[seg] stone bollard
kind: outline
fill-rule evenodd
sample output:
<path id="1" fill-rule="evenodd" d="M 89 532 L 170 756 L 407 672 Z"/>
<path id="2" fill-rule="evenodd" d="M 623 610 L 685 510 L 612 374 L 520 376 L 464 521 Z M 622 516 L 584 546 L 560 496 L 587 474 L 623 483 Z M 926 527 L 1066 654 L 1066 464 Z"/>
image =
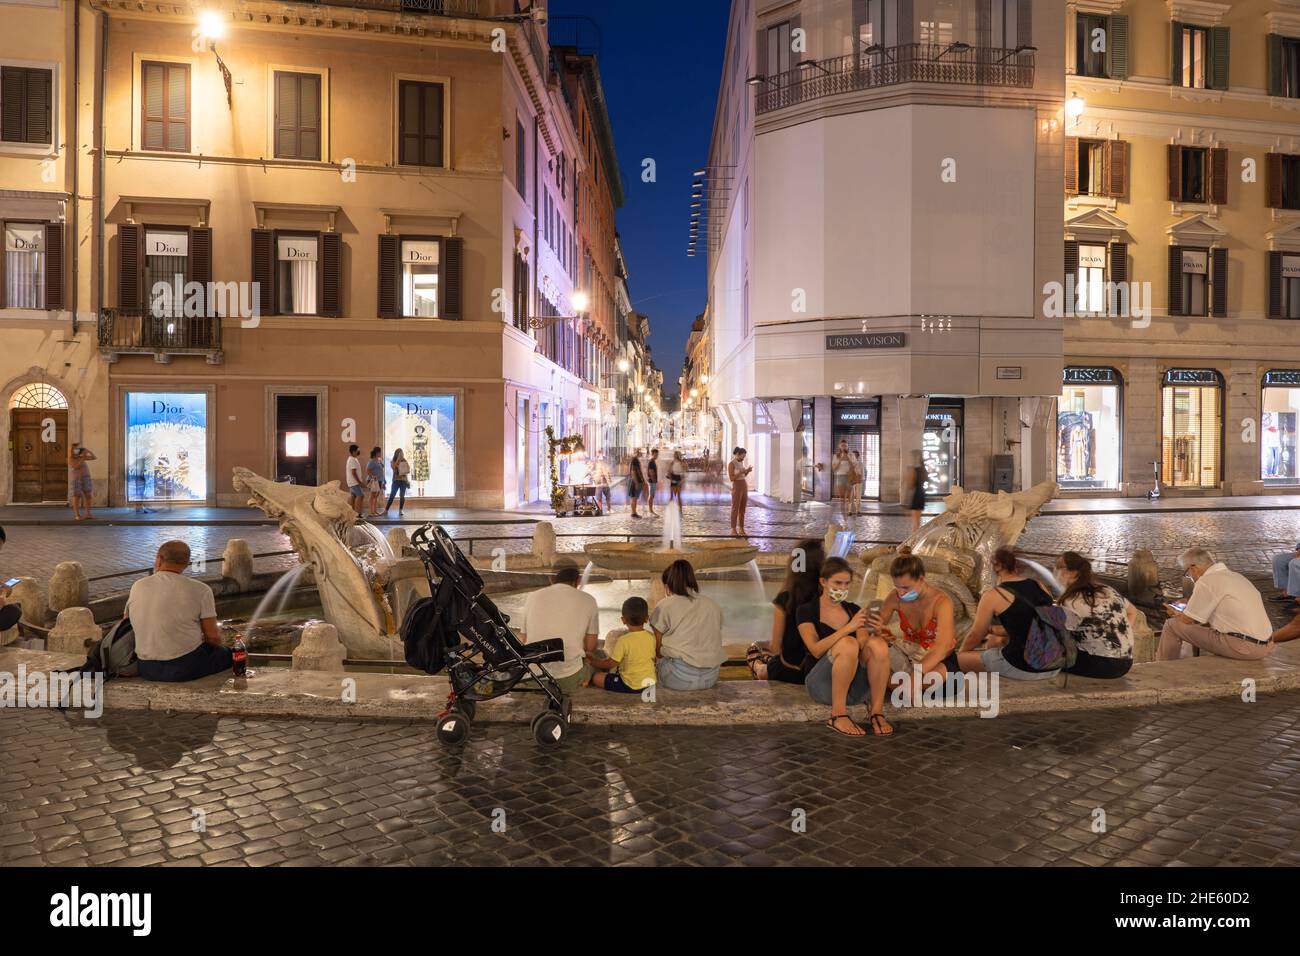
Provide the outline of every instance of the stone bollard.
<path id="1" fill-rule="evenodd" d="M 389 529 L 386 535 L 386 539 L 395 557 L 400 559 L 406 555 L 406 551 L 412 547 L 409 535 L 404 527 L 396 526 Z"/>
<path id="2" fill-rule="evenodd" d="M 7 603 L 20 605 L 22 609 L 21 621 L 44 628 L 48 626 L 50 615 L 48 607 L 39 587 L 32 577 L 20 577 L 19 582 L 12 587 Z"/>
<path id="3" fill-rule="evenodd" d="M 299 644 L 292 653 L 292 670 L 297 671 L 319 671 L 339 673 L 344 671 L 343 661 L 346 656 L 346 649 L 339 639 L 337 629 L 332 625 L 321 622 L 310 622 L 303 630 Z"/>
<path id="4" fill-rule="evenodd" d="M 831 521 L 829 525 L 823 542 L 825 554 L 829 556 L 833 551 L 835 544 L 837 535 L 844 530 L 843 526 L 836 522 Z"/>
<path id="5" fill-rule="evenodd" d="M 1128 574 L 1128 597 L 1132 602 L 1146 606 L 1154 606 L 1159 603 L 1160 595 L 1159 567 L 1151 550 L 1140 548 L 1134 551 L 1129 561 Z"/>
<path id="6" fill-rule="evenodd" d="M 59 611 L 56 622 L 48 637 L 46 651 L 73 654 L 84 654 L 88 644 L 102 638 L 102 629 L 95 623 L 92 611 L 85 607 L 68 607 Z"/>
<path id="7" fill-rule="evenodd" d="M 552 523 L 543 521 L 537 523 L 534 530 L 532 551 L 534 556 L 542 560 L 544 564 L 548 565 L 552 563 L 556 554 L 556 536 L 554 527 Z"/>
<path id="8" fill-rule="evenodd" d="M 222 576 L 235 581 L 240 591 L 248 591 L 251 587 L 253 579 L 253 552 L 247 541 L 239 538 L 233 538 L 228 541 L 223 553 L 221 572 Z"/>
<path id="9" fill-rule="evenodd" d="M 1147 663 L 1155 660 L 1158 636 L 1151 627 L 1146 615 L 1139 609 L 1133 629 L 1133 663 Z"/>
<path id="10" fill-rule="evenodd" d="M 89 604 L 89 593 L 88 580 L 79 561 L 65 561 L 57 564 L 50 580 L 48 591 L 48 603 L 50 611 L 57 614 L 68 608 L 82 608 Z"/>

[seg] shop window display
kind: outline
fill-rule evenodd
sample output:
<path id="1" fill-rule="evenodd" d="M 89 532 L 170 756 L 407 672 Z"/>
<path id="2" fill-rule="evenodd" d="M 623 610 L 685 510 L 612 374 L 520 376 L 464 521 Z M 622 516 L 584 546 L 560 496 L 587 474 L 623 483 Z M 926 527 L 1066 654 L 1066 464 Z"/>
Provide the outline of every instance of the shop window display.
<path id="1" fill-rule="evenodd" d="M 1058 410 L 1057 437 L 1057 481 L 1061 488 L 1069 490 L 1116 489 L 1119 485 L 1120 420 L 1119 411 L 1119 387 L 1112 385 L 1067 385 L 1063 391 Z"/>
<path id="2" fill-rule="evenodd" d="M 208 495 L 207 452 L 207 397 L 205 393 L 151 393 L 131 392 L 126 395 L 126 457 L 128 498 L 132 501 L 205 501 Z"/>
<path id="3" fill-rule="evenodd" d="M 448 498 L 456 496 L 456 396 L 446 394 L 434 395 L 387 394 L 383 396 L 384 438 L 383 445 L 386 459 L 390 459 L 395 449 L 402 448 L 411 466 L 411 496 L 417 498 Z"/>
<path id="4" fill-rule="evenodd" d="M 1297 468 L 1297 425 L 1300 418 L 1300 387 L 1264 387 L 1262 395 L 1261 438 L 1261 478 L 1267 486 L 1294 486 L 1300 484 L 1300 473 Z M 1295 373 L 1282 373 L 1270 372 L 1269 377 L 1300 377 Z"/>

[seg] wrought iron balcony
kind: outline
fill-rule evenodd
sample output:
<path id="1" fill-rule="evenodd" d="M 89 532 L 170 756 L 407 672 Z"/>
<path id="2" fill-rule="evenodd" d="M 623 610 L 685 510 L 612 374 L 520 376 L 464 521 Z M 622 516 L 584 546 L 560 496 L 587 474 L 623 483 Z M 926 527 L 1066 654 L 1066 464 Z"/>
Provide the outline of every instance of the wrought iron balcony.
<path id="1" fill-rule="evenodd" d="M 220 364 L 223 357 L 221 319 L 214 317 L 158 317 L 143 311 L 129 311 L 106 309 L 101 312 L 98 325 L 98 344 L 101 353 L 114 362 L 121 354 L 152 354 L 158 362 L 167 363 L 173 355 L 204 355 L 210 364 Z"/>
<path id="2" fill-rule="evenodd" d="M 812 62 L 785 72 L 756 80 L 758 87 L 756 111 L 761 114 L 837 94 L 913 82 L 1024 88 L 1033 87 L 1035 64 L 1034 51 L 921 43 L 914 43 Z"/>

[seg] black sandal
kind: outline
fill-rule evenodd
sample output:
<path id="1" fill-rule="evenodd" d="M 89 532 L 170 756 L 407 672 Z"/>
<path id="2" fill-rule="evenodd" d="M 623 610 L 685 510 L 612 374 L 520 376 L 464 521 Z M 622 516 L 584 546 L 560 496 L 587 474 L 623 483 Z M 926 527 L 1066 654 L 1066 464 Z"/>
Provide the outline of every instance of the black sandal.
<path id="1" fill-rule="evenodd" d="M 849 733 L 839 729 L 836 723 L 839 719 L 848 719 L 853 727 L 859 730 L 862 730 L 861 726 L 857 724 L 847 713 L 843 715 L 832 715 L 826 723 L 826 726 L 842 736 L 855 738 L 868 736 L 866 733 L 860 734 Z"/>
<path id="2" fill-rule="evenodd" d="M 871 726 L 870 733 L 872 736 L 891 737 L 897 732 L 892 728 L 886 733 L 877 729 L 877 720 L 884 721 L 886 720 L 884 713 L 875 713 L 870 715 L 869 720 Z"/>

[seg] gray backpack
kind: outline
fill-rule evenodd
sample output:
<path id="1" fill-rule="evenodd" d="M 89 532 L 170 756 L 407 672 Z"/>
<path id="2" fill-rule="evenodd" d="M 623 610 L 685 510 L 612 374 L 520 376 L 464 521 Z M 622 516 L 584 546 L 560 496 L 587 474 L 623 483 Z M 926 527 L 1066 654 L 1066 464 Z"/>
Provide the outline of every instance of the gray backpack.
<path id="1" fill-rule="evenodd" d="M 102 673 L 105 680 L 118 676 L 135 677 L 138 672 L 138 660 L 136 653 L 134 632 L 128 619 L 124 619 L 116 625 L 108 635 L 90 644 L 87 650 L 87 661 L 78 671 L 85 674 Z"/>

